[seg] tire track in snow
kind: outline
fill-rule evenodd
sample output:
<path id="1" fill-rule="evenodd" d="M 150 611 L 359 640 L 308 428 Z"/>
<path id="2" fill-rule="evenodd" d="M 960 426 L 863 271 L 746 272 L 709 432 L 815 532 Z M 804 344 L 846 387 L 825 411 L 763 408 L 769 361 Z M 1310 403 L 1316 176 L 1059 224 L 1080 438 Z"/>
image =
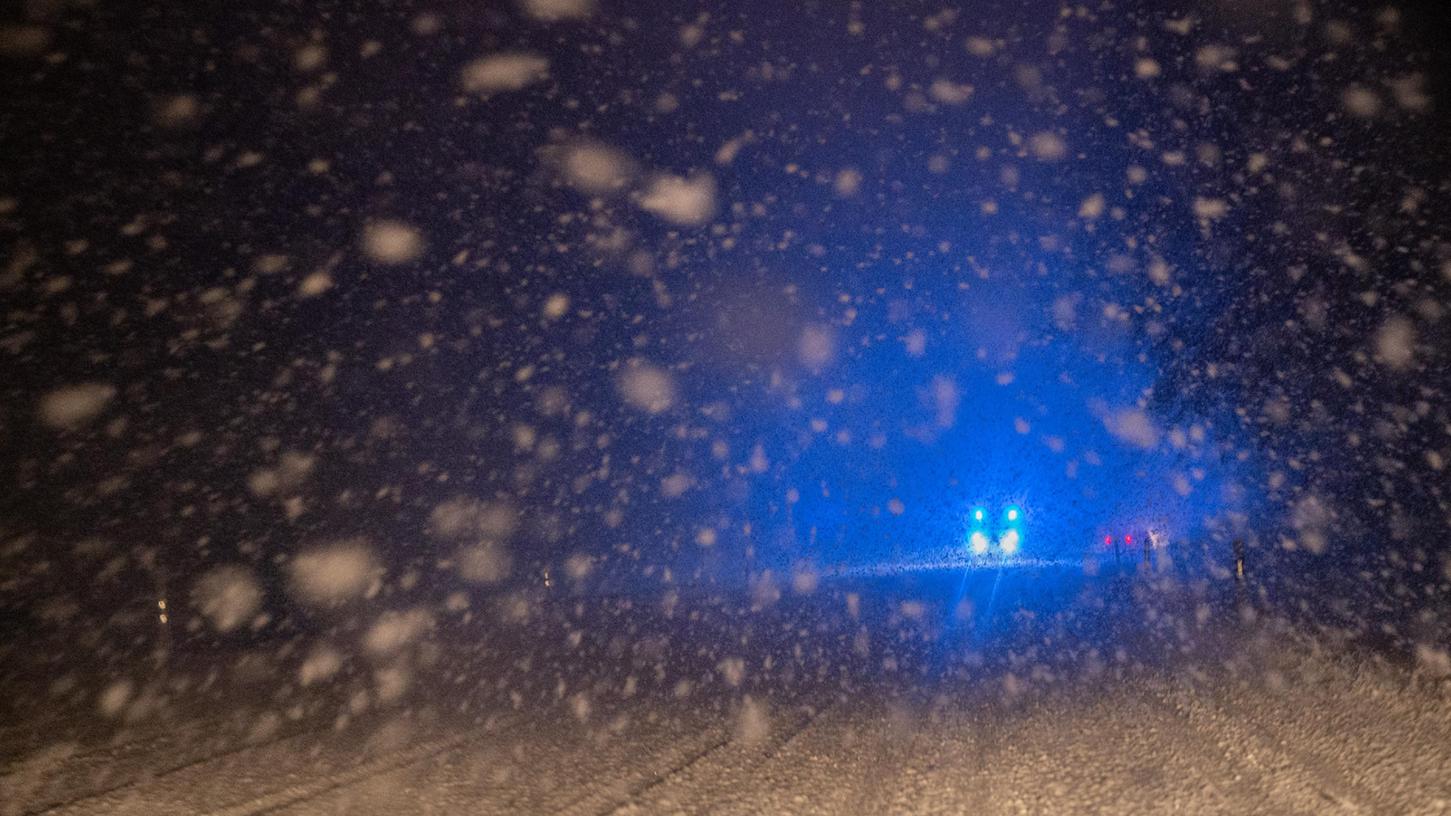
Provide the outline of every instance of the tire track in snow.
<path id="1" fill-rule="evenodd" d="M 941 760 L 942 743 L 922 737 L 924 718 L 916 706 L 899 701 L 873 699 L 862 704 L 839 705 L 824 713 L 772 756 L 769 765 L 756 771 L 759 783 L 737 793 L 733 801 L 712 806 L 710 812 L 722 816 L 752 816 L 756 814 L 802 812 L 868 814 L 913 812 L 911 794 L 902 794 L 909 807 L 898 804 L 897 793 L 913 786 L 919 770 L 930 768 Z M 969 808 L 962 812 L 978 812 Z"/>
<path id="2" fill-rule="evenodd" d="M 980 708 L 973 711 L 948 714 L 933 714 L 909 735 L 890 785 L 882 785 L 856 812 L 863 813 L 889 813 L 930 812 L 930 798 L 934 792 L 946 788 L 955 791 L 957 799 L 953 812 L 980 814 L 989 812 L 985 781 L 989 775 L 989 754 L 992 743 L 989 719 Z M 944 785 L 941 780 L 949 776 L 952 784 Z"/>
<path id="3" fill-rule="evenodd" d="M 99 791 L 93 791 L 30 813 L 35 814 L 62 814 L 74 812 L 90 812 L 95 808 L 114 810 L 126 806 L 141 807 L 143 812 L 167 812 L 168 807 L 183 808 L 188 812 L 205 812 L 205 808 L 166 800 L 167 786 L 181 785 L 183 790 L 190 790 L 179 777 L 190 772 L 209 771 L 202 776 L 212 785 L 235 782 L 225 767 L 210 769 L 206 767 L 237 760 L 249 752 L 258 753 L 250 767 L 288 767 L 287 762 L 302 757 L 315 762 L 317 758 L 300 749 L 295 756 L 283 755 L 267 756 L 265 752 L 280 754 L 292 744 L 307 745 L 309 740 L 339 738 L 340 732 L 326 728 L 280 735 L 265 741 L 238 744 L 228 749 L 178 763 Z M 320 775 L 313 780 L 272 790 L 239 803 L 238 807 L 268 799 L 278 792 L 320 783 L 374 762 L 384 762 L 400 753 L 394 750 L 360 762 L 344 759 L 336 763 L 344 767 Z M 376 737 L 403 721 L 396 719 L 384 719 L 381 713 L 368 725 L 355 723 L 347 734 L 368 733 Z M 358 751 L 352 745 L 342 748 L 345 754 Z M 461 735 L 475 734 L 479 727 L 464 730 Z M 157 789 L 155 793 L 147 795 L 148 786 Z"/>
<path id="4" fill-rule="evenodd" d="M 427 761 L 451 750 L 467 747 L 499 735 L 501 730 L 482 728 L 423 742 L 362 762 L 347 769 L 282 788 L 243 802 L 203 812 L 202 816 L 257 816 L 278 811 L 286 807 L 308 801 L 329 792 L 375 776 Z M 510 725 L 516 727 L 522 724 L 516 721 Z"/>
<path id="5" fill-rule="evenodd" d="M 133 782 L 163 775 L 168 768 L 181 767 L 175 760 L 158 768 L 148 767 L 155 757 L 186 755 L 189 761 L 203 761 L 233 748 L 262 746 L 299 734 L 301 729 L 283 727 L 277 736 L 266 741 L 246 742 L 246 729 L 238 717 L 229 715 L 177 722 L 150 723 L 125 738 L 86 745 L 73 741 L 61 741 L 48 746 L 34 748 L 0 766 L 0 790 L 28 790 L 28 802 L 23 806 L 0 807 L 0 813 L 36 814 L 93 796 L 123 789 Z M 119 771 L 126 773 L 124 778 L 78 793 L 76 789 L 87 787 L 86 780 L 100 780 Z M 57 788 L 67 790 L 66 795 L 54 796 L 37 792 Z"/>
<path id="6" fill-rule="evenodd" d="M 616 813 L 646 792 L 693 766 L 708 756 L 726 747 L 733 740 L 729 731 L 722 725 L 707 732 L 698 740 L 694 740 L 683 746 L 673 746 L 645 763 L 648 770 L 641 774 L 593 790 L 556 811 L 561 816 L 590 816 Z"/>
<path id="7" fill-rule="evenodd" d="M 625 799 L 641 780 L 667 774 L 718 748 L 730 738 L 722 714 L 666 704 L 663 708 L 602 713 L 588 723 L 557 710 L 542 718 L 530 718 L 528 729 L 510 729 L 511 738 L 441 754 L 412 764 L 381 770 L 374 776 L 356 780 L 285 808 L 286 813 L 344 812 L 365 816 L 409 812 L 425 800 L 434 811 L 488 814 L 551 813 L 564 809 L 593 814 Z"/>
<path id="8" fill-rule="evenodd" d="M 101 755 L 136 754 L 144 747 L 177 742 L 197 733 L 213 732 L 217 729 L 230 727 L 241 732 L 236 715 L 208 716 L 197 719 L 189 718 L 153 719 L 117 730 L 106 739 L 98 739 L 93 735 L 67 738 L 56 736 L 53 731 L 74 722 L 74 715 L 48 722 L 10 727 L 14 731 L 32 732 L 24 747 L 8 750 L 0 749 L 0 780 L 22 769 L 28 758 L 58 746 L 68 746 L 63 762 L 82 762 Z M 4 746 L 6 737 L 0 736 L 0 746 Z"/>
<path id="9" fill-rule="evenodd" d="M 61 743 L 50 749 L 35 749 L 8 765 L 0 774 L 0 788 L 14 798 L 17 791 L 24 791 L 24 806 L 12 801 L 0 807 L 0 813 L 24 816 L 41 813 L 92 797 L 123 789 L 134 781 L 144 778 L 152 771 L 146 767 L 149 758 L 170 748 L 175 751 L 190 737 L 202 732 L 202 727 L 183 728 L 179 733 L 152 734 L 112 744 L 81 748 L 74 743 Z M 102 779 L 129 765 L 133 768 L 116 782 L 87 787 L 87 780 Z M 66 794 L 54 795 L 56 789 L 66 790 Z"/>
<path id="10" fill-rule="evenodd" d="M 667 811 L 672 812 L 691 811 L 689 804 L 671 798 L 671 788 L 683 788 L 681 799 L 691 799 L 693 794 L 730 785 L 737 772 L 751 770 L 771 761 L 778 753 L 838 705 L 835 699 L 818 706 L 814 699 L 808 703 L 793 705 L 791 718 L 786 728 L 774 727 L 760 743 L 740 739 L 731 726 L 722 725 L 720 734 L 714 736 L 704 748 L 671 767 L 640 776 L 628 783 L 625 796 L 612 795 L 612 791 L 600 791 L 560 811 L 560 816 L 618 816 L 626 813 Z M 709 809 L 718 808 L 719 800 L 709 796 L 713 804 Z"/>
<path id="11" fill-rule="evenodd" d="M 1224 757 L 1208 763 L 1196 737 L 1171 715 L 1144 700 L 1136 688 L 1128 687 L 1119 690 L 1075 689 L 1067 693 L 1007 699 L 978 713 L 988 725 L 979 736 L 986 753 L 976 761 L 992 771 L 978 776 L 984 812 L 1019 813 L 1071 812 L 1178 813 L 1256 813 L 1256 789 L 1227 788 Z M 924 788 L 936 803 L 924 812 L 954 813 L 953 777 L 937 773 Z"/>
<path id="12" fill-rule="evenodd" d="M 1388 813 L 1399 811 L 1375 793 L 1330 770 L 1325 764 L 1307 752 L 1287 744 L 1255 719 L 1214 698 L 1214 689 L 1204 689 L 1195 695 L 1151 685 L 1146 698 L 1188 723 L 1201 738 L 1212 742 L 1241 767 L 1254 773 L 1269 796 L 1281 800 L 1281 806 L 1308 812 L 1324 812 L 1324 807 L 1331 806 L 1344 813 Z"/>
<path id="13" fill-rule="evenodd" d="M 63 799 L 40 804 L 18 812 L 23 816 L 32 816 L 62 812 L 88 801 L 112 797 L 145 784 L 212 762 L 252 750 L 261 750 L 286 742 L 324 734 L 324 730 L 315 729 L 306 731 L 285 731 L 272 738 L 259 741 L 248 741 L 244 738 L 221 750 L 210 748 L 186 752 L 186 759 L 165 764 L 157 768 L 142 768 L 125 779 L 68 796 Z M 72 756 L 68 759 L 86 762 L 94 758 L 94 751 Z M 166 738 L 162 735 L 133 741 L 129 745 L 140 741 L 165 744 Z M 65 772 L 65 762 L 60 771 Z"/>

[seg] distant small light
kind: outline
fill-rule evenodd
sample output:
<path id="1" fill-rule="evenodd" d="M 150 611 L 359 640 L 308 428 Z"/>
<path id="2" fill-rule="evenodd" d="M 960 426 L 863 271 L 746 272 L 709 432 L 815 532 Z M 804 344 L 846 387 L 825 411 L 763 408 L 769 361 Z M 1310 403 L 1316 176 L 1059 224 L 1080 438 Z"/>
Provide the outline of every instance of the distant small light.
<path id="1" fill-rule="evenodd" d="M 1110 545 L 1112 541 L 1112 537 L 1107 534 L 1104 538 L 1105 545 Z"/>
<path id="2" fill-rule="evenodd" d="M 1016 521 L 1019 515 L 1019 511 L 1015 508 L 1010 508 L 1007 513 L 1007 517 L 1009 521 Z"/>
<path id="3" fill-rule="evenodd" d="M 158 608 L 163 610 L 166 609 L 166 601 L 163 599 L 157 601 Z"/>
<path id="4" fill-rule="evenodd" d="M 1003 553 L 1010 556 L 1018 551 L 1020 543 L 1020 536 L 1016 530 L 1008 530 L 1002 537 L 999 543 Z"/>
<path id="5" fill-rule="evenodd" d="M 975 521 L 983 521 L 985 516 L 984 510 L 979 509 L 974 511 L 973 516 Z"/>
<path id="6" fill-rule="evenodd" d="M 1126 534 L 1124 538 L 1126 543 L 1132 543 L 1133 539 L 1132 535 L 1130 534 Z"/>
<path id="7" fill-rule="evenodd" d="M 974 555 L 983 555 L 988 551 L 989 543 L 987 536 L 980 531 L 972 533 L 969 539 L 969 544 L 971 551 Z"/>

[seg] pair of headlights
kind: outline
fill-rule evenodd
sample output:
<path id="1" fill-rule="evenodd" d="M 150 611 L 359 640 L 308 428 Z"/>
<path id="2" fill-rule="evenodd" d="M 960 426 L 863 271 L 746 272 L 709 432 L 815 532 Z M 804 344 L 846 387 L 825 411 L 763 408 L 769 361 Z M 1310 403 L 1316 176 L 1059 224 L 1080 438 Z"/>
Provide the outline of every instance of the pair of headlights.
<path id="1" fill-rule="evenodd" d="M 1010 525 L 1014 525 L 1021 521 L 1022 511 L 1016 505 L 1009 505 L 1003 509 L 1002 516 L 1006 523 Z M 981 508 L 975 508 L 972 512 L 972 518 L 975 526 L 981 526 L 985 524 L 987 519 L 987 513 L 985 509 Z"/>
<path id="2" fill-rule="evenodd" d="M 1015 505 L 1008 505 L 1001 510 L 998 528 L 997 544 L 1003 555 L 1013 555 L 1020 549 L 1022 541 L 1021 525 L 1023 518 L 1023 511 Z M 969 536 L 968 545 L 973 555 L 985 555 L 992 546 L 988 528 L 988 514 L 985 508 L 978 507 L 971 510 L 972 531 Z"/>

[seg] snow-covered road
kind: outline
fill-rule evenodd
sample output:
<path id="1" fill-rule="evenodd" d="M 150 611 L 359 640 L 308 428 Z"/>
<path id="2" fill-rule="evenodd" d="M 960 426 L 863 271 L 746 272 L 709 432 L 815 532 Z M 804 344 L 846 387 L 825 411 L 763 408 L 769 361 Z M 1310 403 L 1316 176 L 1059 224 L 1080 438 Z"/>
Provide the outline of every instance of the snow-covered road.
<path id="1" fill-rule="evenodd" d="M 1184 601 L 1210 611 L 1191 648 L 1172 638 L 1157 659 L 1148 659 L 1153 638 L 1074 644 L 1079 658 L 1067 663 L 1046 659 L 1097 630 L 1072 631 L 1016 609 L 1017 630 L 982 642 L 979 656 L 943 664 L 934 647 L 951 640 L 939 633 L 918 650 L 898 648 L 889 659 L 870 644 L 866 663 L 851 664 L 845 655 L 861 657 L 862 641 L 818 625 L 811 638 L 757 636 L 743 648 L 741 666 L 710 669 L 668 656 L 640 673 L 672 665 L 670 682 L 619 686 L 579 666 L 558 665 L 558 685 L 535 699 L 498 698 L 445 669 L 397 703 L 331 721 L 288 711 L 270 720 L 265 702 L 127 727 L 102 743 L 56 740 L 4 764 L 5 814 L 319 814 L 992 813 L 1436 813 L 1451 810 L 1451 696 L 1443 683 L 1415 680 L 1385 662 L 1323 651 L 1281 622 L 1247 623 L 1201 595 Z M 1131 604 L 1105 606 L 1110 632 L 1166 602 L 1149 603 L 1139 587 Z M 861 671 L 890 660 L 896 671 Z M 794 655 L 795 672 L 773 674 Z M 781 621 L 807 620 L 796 607 Z"/>

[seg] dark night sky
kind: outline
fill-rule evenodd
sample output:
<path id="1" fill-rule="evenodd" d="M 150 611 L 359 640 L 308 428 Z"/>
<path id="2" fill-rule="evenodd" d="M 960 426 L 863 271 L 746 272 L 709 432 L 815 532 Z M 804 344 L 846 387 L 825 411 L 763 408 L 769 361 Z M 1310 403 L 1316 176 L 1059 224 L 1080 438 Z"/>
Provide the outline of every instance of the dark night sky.
<path id="1" fill-rule="evenodd" d="M 503 541 L 516 578 L 581 552 L 629 581 L 668 567 L 703 581 L 734 581 L 758 565 L 906 560 L 961 542 L 963 509 L 984 496 L 1027 503 L 1052 547 L 1073 550 L 1154 514 L 1187 538 L 1249 533 L 1259 546 L 1441 570 L 1447 524 L 1447 306 L 1445 55 L 1436 53 L 1445 10 L 1314 4 L 1311 23 L 1295 22 L 1291 4 L 1083 5 L 984 3 L 953 13 L 918 3 L 603 3 L 588 20 L 544 23 L 505 3 L 66 6 L 35 15 L 45 45 L 27 51 L 24 28 L 7 28 L 0 84 L 0 299 L 0 456 L 10 604 L 92 576 L 117 552 L 182 584 L 201 565 L 238 562 L 272 577 L 311 542 L 367 535 L 395 578 L 417 571 L 426 590 L 450 590 L 452 542 L 429 531 L 439 505 L 462 496 L 516 519 Z M 460 89 L 470 62 L 502 52 L 548 59 L 547 75 L 489 95 Z M 115 390 L 78 423 L 47 422 L 45 396 L 86 382 Z M 650 206 L 650 190 L 663 177 L 711 185 L 706 218 Z M 591 191 L 568 169 L 573 150 L 604 145 L 617 188 Z M 398 224 L 421 243 L 399 264 L 368 250 L 369 225 Z M 1291 560 L 1289 569 L 1322 576 L 1326 559 Z M 73 555 L 85 539 L 105 540 L 102 557 Z"/>

